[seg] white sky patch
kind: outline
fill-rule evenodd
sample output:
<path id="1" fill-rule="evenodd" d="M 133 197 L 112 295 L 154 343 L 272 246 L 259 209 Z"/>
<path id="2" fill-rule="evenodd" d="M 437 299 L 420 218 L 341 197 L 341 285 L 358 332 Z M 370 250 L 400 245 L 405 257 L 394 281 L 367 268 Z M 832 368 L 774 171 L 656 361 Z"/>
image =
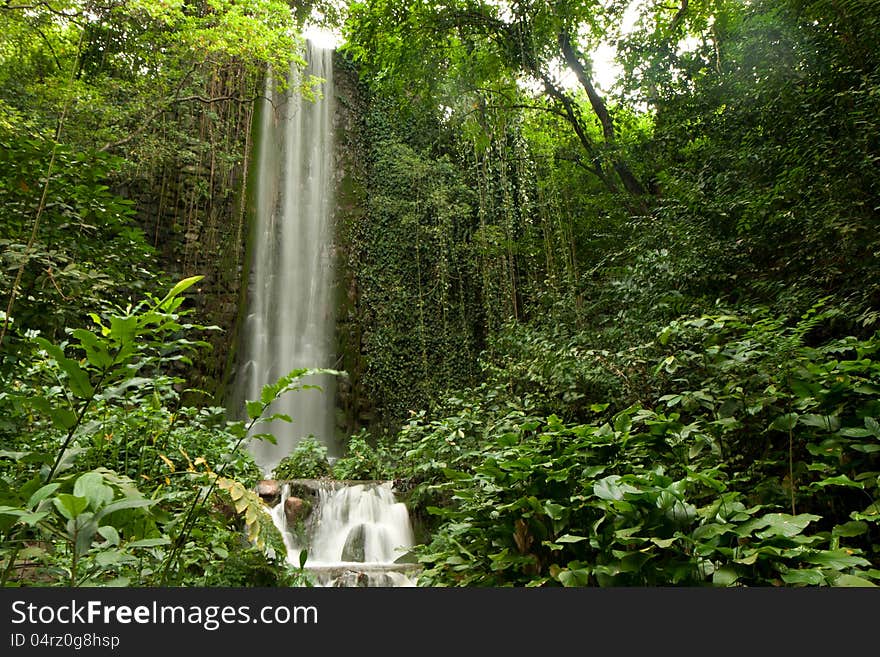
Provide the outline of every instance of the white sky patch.
<path id="1" fill-rule="evenodd" d="M 303 36 L 320 48 L 327 49 L 336 49 L 341 43 L 339 36 L 330 30 L 324 28 L 313 26 L 305 26 L 303 32 Z"/>
<path id="2" fill-rule="evenodd" d="M 616 61 L 616 47 L 605 40 L 590 53 L 593 64 L 593 78 L 595 86 L 603 92 L 608 92 L 621 76 L 623 72 L 622 68 Z M 632 0 L 625 10 L 620 28 L 621 35 L 627 34 L 633 30 L 639 16 L 640 10 L 647 0 Z"/>

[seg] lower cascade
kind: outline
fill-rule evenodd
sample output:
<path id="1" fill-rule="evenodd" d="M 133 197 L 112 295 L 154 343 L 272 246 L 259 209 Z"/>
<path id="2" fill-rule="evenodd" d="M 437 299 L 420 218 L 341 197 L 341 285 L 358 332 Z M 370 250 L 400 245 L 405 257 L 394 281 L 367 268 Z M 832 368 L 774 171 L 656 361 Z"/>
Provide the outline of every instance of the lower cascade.
<path id="1" fill-rule="evenodd" d="M 331 480 L 294 480 L 282 484 L 270 512 L 275 525 L 282 534 L 287 551 L 287 561 L 298 567 L 304 550 L 306 557 L 305 567 L 319 586 L 352 587 L 398 587 L 415 585 L 412 575 L 419 569 L 418 564 L 405 561 L 414 541 L 408 511 L 406 505 L 396 500 L 391 481 L 344 482 Z M 265 499 L 272 497 L 261 492 Z"/>

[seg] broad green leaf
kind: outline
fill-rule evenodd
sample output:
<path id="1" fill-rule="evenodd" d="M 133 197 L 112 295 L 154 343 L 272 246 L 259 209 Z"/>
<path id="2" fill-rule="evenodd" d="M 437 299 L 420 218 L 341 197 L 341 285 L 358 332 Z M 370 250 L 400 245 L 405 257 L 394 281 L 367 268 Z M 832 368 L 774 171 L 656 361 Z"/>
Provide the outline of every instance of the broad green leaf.
<path id="1" fill-rule="evenodd" d="M 93 510 L 97 511 L 113 500 L 114 492 L 112 488 L 104 483 L 104 478 L 100 473 L 94 472 L 88 472 L 78 477 L 74 485 L 74 495 L 88 499 L 90 505 Z"/>
<path id="2" fill-rule="evenodd" d="M 817 482 L 810 484 L 810 487 L 840 486 L 862 489 L 864 488 L 864 483 L 854 481 L 845 475 L 839 475 L 833 477 L 827 478 Z"/>
<path id="3" fill-rule="evenodd" d="M 714 571 L 712 580 L 714 585 L 717 586 L 725 587 L 733 585 L 740 577 L 739 573 L 731 566 L 723 566 Z"/>
<path id="4" fill-rule="evenodd" d="M 264 406 L 263 402 L 253 400 L 255 401 L 248 401 L 246 405 L 247 414 L 250 419 L 255 419 L 261 416 L 263 412 Z"/>
<path id="5" fill-rule="evenodd" d="M 82 555 L 86 554 L 90 548 L 96 534 L 98 527 L 91 512 L 85 512 L 80 514 L 76 517 L 68 521 L 68 533 L 71 534 L 71 525 L 75 526 L 75 549 L 78 555 Z"/>
<path id="6" fill-rule="evenodd" d="M 86 353 L 87 361 L 100 370 L 104 370 L 113 364 L 113 358 L 110 354 L 107 345 L 104 340 L 97 336 L 89 330 L 80 328 L 73 331 L 72 335 L 79 340 Z"/>
<path id="7" fill-rule="evenodd" d="M 62 493 L 53 499 L 55 506 L 62 515 L 69 520 L 78 517 L 88 506 L 89 502 L 86 498 L 68 494 Z"/>
<path id="8" fill-rule="evenodd" d="M 859 566 L 866 566 L 870 567 L 870 562 L 862 557 L 853 554 L 852 551 L 841 548 L 834 550 L 825 550 L 806 555 L 804 559 L 808 562 L 836 570 L 842 570 L 848 568 Z"/>
<path id="9" fill-rule="evenodd" d="M 138 320 L 137 316 L 114 316 L 110 318 L 110 337 L 121 345 L 126 345 L 134 342 L 137 329 Z"/>
<path id="10" fill-rule="evenodd" d="M 764 515 L 760 520 L 767 523 L 768 528 L 755 534 L 760 538 L 768 538 L 774 536 L 793 537 L 802 532 L 810 522 L 821 520 L 819 516 L 811 514 L 800 514 L 793 516 L 788 514 L 775 513 Z"/>
<path id="11" fill-rule="evenodd" d="M 41 487 L 30 496 L 27 505 L 30 509 L 35 509 L 41 501 L 53 494 L 60 486 L 60 484 L 54 482 Z"/>
<path id="12" fill-rule="evenodd" d="M 800 416 L 798 420 L 800 424 L 819 428 L 829 432 L 837 431 L 840 427 L 840 419 L 835 415 L 826 415 L 806 414 L 801 416 Z"/>
<path id="13" fill-rule="evenodd" d="M 588 539 L 587 537 L 568 534 L 565 534 L 554 540 L 557 543 L 577 543 Z"/>
<path id="14" fill-rule="evenodd" d="M 861 535 L 868 531 L 868 524 L 862 521 L 851 521 L 835 526 L 832 531 L 832 536 L 839 537 L 853 537 Z"/>
<path id="15" fill-rule="evenodd" d="M 833 580 L 833 586 L 838 587 L 877 587 L 877 585 L 869 580 L 850 574 L 841 574 Z"/>
<path id="16" fill-rule="evenodd" d="M 160 303 L 160 307 L 164 307 L 163 305 L 205 277 L 201 275 L 190 277 L 182 280 L 172 287 L 172 288 L 166 295 Z"/>
<path id="17" fill-rule="evenodd" d="M 38 344 L 55 360 L 58 365 L 68 376 L 68 384 L 71 391 L 75 396 L 84 399 L 90 399 L 94 394 L 94 390 L 90 383 L 88 374 L 79 366 L 77 362 L 65 356 L 63 350 L 56 345 L 41 337 L 37 337 L 33 340 Z"/>
<path id="18" fill-rule="evenodd" d="M 776 417 L 770 424 L 769 429 L 772 429 L 785 432 L 792 430 L 796 426 L 798 419 L 798 413 L 789 413 Z"/>
<path id="19" fill-rule="evenodd" d="M 159 501 L 139 498 L 126 498 L 111 503 L 101 509 L 96 515 L 96 519 L 100 520 L 110 514 L 117 511 L 127 509 L 142 508 L 152 506 Z"/>
<path id="20" fill-rule="evenodd" d="M 637 488 L 625 483 L 618 483 L 621 478 L 619 475 L 610 475 L 594 483 L 593 490 L 594 494 L 601 499 L 612 500 L 622 500 L 625 493 L 636 493 L 641 492 Z"/>
<path id="21" fill-rule="evenodd" d="M 97 533 L 107 540 L 108 543 L 112 545 L 119 545 L 120 541 L 120 537 L 118 531 L 112 526 L 106 525 L 98 528 Z"/>
<path id="22" fill-rule="evenodd" d="M 59 429 L 67 431 L 76 424 L 77 416 L 71 409 L 64 406 L 56 406 L 49 400 L 41 396 L 35 396 L 29 399 L 32 406 L 39 411 L 49 416 L 55 426 Z"/>
<path id="23" fill-rule="evenodd" d="M 102 567 L 106 567 L 120 563 L 124 559 L 126 555 L 118 550 L 104 549 L 95 558 L 96 563 Z"/>
<path id="24" fill-rule="evenodd" d="M 543 508 L 548 517 L 549 517 L 553 520 L 560 520 L 563 518 L 566 507 L 563 506 L 550 501 L 546 501 Z"/>
<path id="25" fill-rule="evenodd" d="M 586 569 L 576 569 L 572 570 L 566 569 L 561 571 L 557 574 L 556 579 L 565 587 L 581 587 L 586 586 L 589 582 L 589 571 Z"/>
<path id="26" fill-rule="evenodd" d="M 822 571 L 818 569 L 800 569 L 796 570 L 790 570 L 780 575 L 781 579 L 788 584 L 801 584 L 813 586 L 818 586 L 826 583 L 826 578 Z"/>

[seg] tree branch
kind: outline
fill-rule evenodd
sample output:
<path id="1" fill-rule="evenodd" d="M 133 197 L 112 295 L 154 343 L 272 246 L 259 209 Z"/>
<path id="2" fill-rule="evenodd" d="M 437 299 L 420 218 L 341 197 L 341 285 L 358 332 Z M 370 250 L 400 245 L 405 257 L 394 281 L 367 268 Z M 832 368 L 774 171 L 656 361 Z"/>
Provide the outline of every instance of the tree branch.
<path id="1" fill-rule="evenodd" d="M 592 108 L 601 124 L 606 145 L 613 149 L 616 143 L 616 138 L 613 120 L 602 97 L 597 92 L 581 60 L 581 55 L 573 45 L 569 34 L 563 30 L 558 35 L 559 45 L 566 63 L 575 73 L 581 85 L 586 92 Z M 628 167 L 615 153 L 613 156 L 614 168 L 628 192 L 635 196 L 642 196 L 647 192 Z"/>

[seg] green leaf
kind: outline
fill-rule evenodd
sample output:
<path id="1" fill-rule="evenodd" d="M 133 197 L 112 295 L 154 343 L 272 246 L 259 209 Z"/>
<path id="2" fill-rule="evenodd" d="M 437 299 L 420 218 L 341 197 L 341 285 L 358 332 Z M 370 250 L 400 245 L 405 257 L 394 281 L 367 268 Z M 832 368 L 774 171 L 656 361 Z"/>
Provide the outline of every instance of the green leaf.
<path id="1" fill-rule="evenodd" d="M 840 419 L 835 415 L 826 415 L 806 414 L 801 416 L 800 416 L 798 420 L 800 424 L 820 428 L 830 432 L 837 431 L 840 427 Z"/>
<path id="2" fill-rule="evenodd" d="M 146 548 L 167 545 L 171 543 L 170 539 L 167 537 L 162 537 L 158 538 L 149 538 L 132 541 L 126 544 L 126 548 Z"/>
<path id="3" fill-rule="evenodd" d="M 60 486 L 60 484 L 54 482 L 43 486 L 33 493 L 30 497 L 27 504 L 28 508 L 35 509 L 41 501 L 53 494 Z"/>
<path id="4" fill-rule="evenodd" d="M 826 578 L 823 572 L 819 569 L 799 569 L 795 570 L 790 570 L 781 574 L 781 579 L 788 584 L 801 584 L 813 586 L 818 586 L 826 583 Z"/>
<path id="5" fill-rule="evenodd" d="M 96 519 L 100 520 L 110 514 L 117 511 L 127 509 L 142 508 L 152 506 L 159 501 L 140 498 L 125 498 L 109 504 L 101 509 L 96 515 Z"/>
<path id="6" fill-rule="evenodd" d="M 877 587 L 877 585 L 866 579 L 850 574 L 841 574 L 833 580 L 833 586 L 838 587 Z"/>
<path id="7" fill-rule="evenodd" d="M 252 400 L 254 401 L 248 401 L 246 405 L 246 409 L 249 419 L 255 419 L 261 416 L 264 408 L 264 403 L 260 401 Z"/>
<path id="8" fill-rule="evenodd" d="M 201 275 L 198 275 L 184 279 L 177 283 L 166 295 L 159 304 L 162 308 L 166 307 L 166 303 L 205 277 Z"/>
<path id="9" fill-rule="evenodd" d="M 723 566 L 715 570 L 713 574 L 713 584 L 716 586 L 720 586 L 725 587 L 733 585 L 740 577 L 739 573 L 731 566 Z"/>
<path id="10" fill-rule="evenodd" d="M 90 512 L 85 512 L 68 521 L 68 533 L 71 534 L 71 523 L 75 528 L 75 549 L 77 554 L 82 555 L 86 554 L 90 548 L 95 536 L 97 532 L 98 526 Z"/>
<path id="11" fill-rule="evenodd" d="M 588 539 L 587 537 L 568 534 L 565 534 L 554 540 L 557 543 L 577 543 Z"/>
<path id="12" fill-rule="evenodd" d="M 796 426 L 798 419 L 798 413 L 789 413 L 777 417 L 773 420 L 768 429 L 772 429 L 780 431 L 787 432 Z"/>
<path id="13" fill-rule="evenodd" d="M 820 516 L 809 514 L 801 514 L 794 516 L 787 514 L 766 514 L 763 518 L 769 521 L 769 528 L 756 534 L 759 538 L 766 538 L 772 536 L 777 536 L 792 537 L 802 532 L 810 522 L 821 520 Z"/>
<path id="14" fill-rule="evenodd" d="M 113 362 L 113 358 L 110 354 L 106 344 L 103 340 L 87 329 L 78 328 L 72 332 L 73 337 L 77 338 L 86 352 L 87 360 L 94 366 L 101 370 L 108 368 Z"/>
<path id="15" fill-rule="evenodd" d="M 850 521 L 843 524 L 837 525 L 832 529 L 832 536 L 839 537 L 853 537 L 861 535 L 868 531 L 868 524 L 862 521 Z"/>
<path id="16" fill-rule="evenodd" d="M 121 562 L 125 557 L 124 553 L 123 553 L 118 550 L 114 550 L 104 549 L 95 558 L 95 562 L 102 567 L 106 568 L 107 567 Z"/>
<path id="17" fill-rule="evenodd" d="M 109 336 L 119 344 L 124 345 L 130 344 L 134 342 L 137 329 L 138 320 L 137 316 L 114 316 L 110 318 L 110 331 Z"/>
<path id="18" fill-rule="evenodd" d="M 73 519 L 80 515 L 88 506 L 89 502 L 86 498 L 68 494 L 62 493 L 53 499 L 54 505 L 63 516 L 68 519 Z"/>
<path id="19" fill-rule="evenodd" d="M 618 483 L 621 478 L 619 475 L 610 475 L 594 483 L 593 489 L 594 494 L 601 499 L 612 500 L 622 500 L 625 493 L 636 493 L 641 492 L 636 488 L 626 483 L 620 484 Z"/>
<path id="20" fill-rule="evenodd" d="M 112 488 L 104 483 L 104 478 L 100 473 L 94 472 L 88 472 L 78 477 L 74 485 L 73 493 L 77 496 L 86 498 L 93 510 L 97 511 L 113 500 L 114 492 Z"/>
<path id="21" fill-rule="evenodd" d="M 827 478 L 810 484 L 810 487 L 822 487 L 834 485 L 835 486 L 843 486 L 852 488 L 863 489 L 864 485 L 863 483 L 854 481 L 845 475 L 838 475 L 838 476 Z"/>
<path id="22" fill-rule="evenodd" d="M 105 538 L 110 545 L 119 545 L 120 541 L 120 537 L 118 531 L 112 526 L 106 525 L 98 528 L 98 534 Z"/>
<path id="23" fill-rule="evenodd" d="M 32 406 L 39 411 L 49 416 L 53 423 L 58 429 L 67 430 L 74 426 L 77 420 L 77 415 L 70 409 L 64 406 L 56 406 L 47 399 L 41 396 L 33 396 L 29 401 Z"/>
<path id="24" fill-rule="evenodd" d="M 90 382 L 88 374 L 79 366 L 77 362 L 66 357 L 62 349 L 56 345 L 41 337 L 37 337 L 33 339 L 55 360 L 58 365 L 68 376 L 68 384 L 71 391 L 75 396 L 84 399 L 90 399 L 94 394 L 94 390 Z"/>
<path id="25" fill-rule="evenodd" d="M 566 507 L 563 506 L 550 501 L 546 501 L 543 507 L 546 514 L 553 520 L 562 520 Z"/>
<path id="26" fill-rule="evenodd" d="M 871 566 L 870 562 L 862 557 L 856 555 L 845 549 L 838 549 L 834 550 L 825 550 L 806 555 L 804 559 L 808 562 L 836 570 L 842 570 L 848 568 L 859 566 Z"/>
<path id="27" fill-rule="evenodd" d="M 589 571 L 586 569 L 574 569 L 572 570 L 566 569 L 561 571 L 556 575 L 556 579 L 565 587 L 582 587 L 587 585 L 589 581 Z"/>

